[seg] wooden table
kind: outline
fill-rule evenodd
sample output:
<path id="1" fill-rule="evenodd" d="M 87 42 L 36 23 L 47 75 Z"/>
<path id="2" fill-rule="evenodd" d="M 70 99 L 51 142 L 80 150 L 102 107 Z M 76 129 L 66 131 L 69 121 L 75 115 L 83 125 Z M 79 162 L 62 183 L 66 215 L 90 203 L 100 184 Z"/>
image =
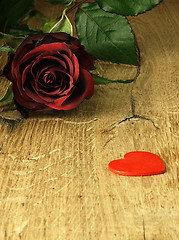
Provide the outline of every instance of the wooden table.
<path id="1" fill-rule="evenodd" d="M 141 73 L 135 82 L 128 84 L 111 84 L 104 86 L 95 86 L 95 94 L 90 100 L 86 100 L 76 109 L 63 112 L 32 113 L 27 119 L 19 121 L 13 121 L 20 116 L 14 111 L 5 114 L 1 106 L 0 118 L 0 220 L 0 240 L 46 240 L 146 240 L 179 240 L 179 193 L 178 189 L 179 169 L 179 136 L 178 132 L 179 114 L 178 110 L 179 104 L 178 90 L 179 86 L 178 78 L 179 48 L 179 7 L 178 0 L 164 0 L 161 4 L 145 14 L 128 18 L 134 30 L 141 52 Z M 108 169 L 108 164 L 111 160 L 122 158 L 125 153 L 138 150 L 153 152 L 162 158 L 166 166 L 166 174 L 143 177 L 126 177 L 111 173 Z M 115 79 L 120 77 L 127 78 L 133 73 L 133 68 L 104 63 L 100 73 Z M 41 0 L 36 3 L 38 8 L 49 17 L 55 17 L 59 15 L 59 8 Z M 1 91 L 5 90 L 6 83 L 5 79 L 1 78 Z M 34 26 L 39 26 L 39 22 L 34 19 L 30 24 Z M 6 58 L 3 53 L 0 61 L 4 63 Z"/>

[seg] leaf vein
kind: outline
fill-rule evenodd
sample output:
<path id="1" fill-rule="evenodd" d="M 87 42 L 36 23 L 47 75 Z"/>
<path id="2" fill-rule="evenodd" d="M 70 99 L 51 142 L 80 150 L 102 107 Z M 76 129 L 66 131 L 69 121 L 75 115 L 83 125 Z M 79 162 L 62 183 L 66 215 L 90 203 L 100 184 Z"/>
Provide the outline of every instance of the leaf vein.
<path id="1" fill-rule="evenodd" d="M 118 49 L 118 52 L 119 50 L 122 54 L 122 52 L 119 47 L 115 44 L 114 43 L 105 32 L 97 23 L 90 15 L 89 13 L 85 11 L 81 6 L 80 8 L 89 18 L 98 28 L 106 37 L 107 39 L 108 37 L 108 39 L 114 47 Z"/>

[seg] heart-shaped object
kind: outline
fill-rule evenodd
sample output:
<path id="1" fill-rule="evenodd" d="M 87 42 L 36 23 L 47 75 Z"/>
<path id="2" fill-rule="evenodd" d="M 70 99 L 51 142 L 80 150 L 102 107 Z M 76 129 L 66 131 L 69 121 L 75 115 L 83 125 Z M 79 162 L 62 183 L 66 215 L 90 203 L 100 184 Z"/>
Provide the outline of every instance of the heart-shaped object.
<path id="1" fill-rule="evenodd" d="M 130 152 L 124 155 L 124 159 L 120 159 L 116 160 L 110 162 L 108 166 L 110 171 L 121 175 L 130 176 L 143 176 L 161 174 L 165 172 L 165 167 L 164 163 L 160 157 L 154 154 L 149 152 L 139 151 L 133 151 L 135 152 Z"/>

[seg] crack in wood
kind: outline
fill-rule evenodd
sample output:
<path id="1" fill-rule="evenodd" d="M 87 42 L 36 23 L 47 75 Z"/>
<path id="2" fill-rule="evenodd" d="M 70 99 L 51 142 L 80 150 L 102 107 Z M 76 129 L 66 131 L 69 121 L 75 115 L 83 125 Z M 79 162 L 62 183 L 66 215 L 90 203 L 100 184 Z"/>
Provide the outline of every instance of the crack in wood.
<path id="1" fill-rule="evenodd" d="M 123 119 L 117 123 L 112 124 L 111 126 L 114 126 L 109 130 L 113 130 L 116 126 L 121 124 L 127 121 L 130 121 L 134 119 L 137 120 L 146 120 L 151 122 L 156 129 L 160 129 L 155 123 L 153 120 L 147 117 L 139 115 L 135 113 L 135 102 L 132 92 L 133 88 L 131 91 L 131 111 L 132 115 L 131 117 L 127 117 Z M 109 141 L 106 143 L 107 144 Z"/>
<path id="2" fill-rule="evenodd" d="M 155 123 L 153 120 L 147 117 L 142 116 L 137 114 L 135 114 L 135 102 L 132 92 L 133 88 L 131 91 L 131 108 L 132 116 L 130 117 L 128 117 L 124 119 L 117 123 L 117 125 L 118 125 L 124 122 L 129 121 L 133 119 L 138 119 L 150 121 L 156 129 L 160 129 Z M 115 125 L 114 128 L 116 125 L 115 123 Z"/>
<path id="3" fill-rule="evenodd" d="M 116 137 L 111 137 L 103 146 L 103 148 L 106 147 L 106 146 L 109 142 L 115 138 Z"/>
<path id="4" fill-rule="evenodd" d="M 137 120 L 141 120 L 139 119 L 144 120 L 146 120 L 151 122 L 156 129 L 160 129 L 154 122 L 154 121 L 149 118 L 142 116 L 133 114 L 135 115 L 132 115 L 134 116 L 128 117 L 120 121 L 116 124 L 116 123 L 112 125 L 114 126 L 110 129 L 112 130 L 117 126 L 127 121 L 130 121 L 134 119 Z"/>
<path id="5" fill-rule="evenodd" d="M 145 223 L 143 218 L 143 239 L 146 240 L 145 227 Z"/>
<path id="6" fill-rule="evenodd" d="M 128 117 L 127 117 L 123 119 L 117 123 L 114 123 L 110 126 L 113 128 L 110 128 L 107 132 L 108 132 L 114 129 L 121 124 L 128 121 L 135 120 L 143 120 L 150 121 L 153 125 L 155 128 L 155 129 L 159 130 L 160 128 L 157 126 L 153 120 L 147 117 L 136 114 L 135 113 L 135 102 L 132 92 L 133 88 L 131 91 L 131 110 L 132 116 Z M 107 146 L 107 144 L 115 137 L 111 137 L 111 138 L 107 140 L 108 141 L 104 144 L 103 148 Z M 105 129 L 102 133 L 105 133 L 106 131 Z"/>
<path id="7" fill-rule="evenodd" d="M 135 115 L 135 102 L 132 92 L 133 88 L 132 87 L 131 94 L 131 107 L 132 115 Z"/>

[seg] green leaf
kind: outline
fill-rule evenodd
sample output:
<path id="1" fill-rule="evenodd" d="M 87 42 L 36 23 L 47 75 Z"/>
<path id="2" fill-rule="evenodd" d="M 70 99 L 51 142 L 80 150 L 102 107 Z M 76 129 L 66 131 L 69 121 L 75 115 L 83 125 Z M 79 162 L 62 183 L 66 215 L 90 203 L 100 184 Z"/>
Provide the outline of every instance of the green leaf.
<path id="1" fill-rule="evenodd" d="M 16 37 L 12 35 L 8 34 L 7 34 L 0 32 L 0 38 L 4 41 L 6 45 L 10 47 L 13 51 L 14 52 L 15 52 L 19 45 L 23 42 L 25 38 L 23 37 Z"/>
<path id="2" fill-rule="evenodd" d="M 1 0 L 0 3 L 0 31 L 6 32 L 6 29 L 12 28 L 13 26 L 17 26 L 20 22 L 25 14 L 26 13 L 30 10 L 29 9 L 33 7 L 33 0 Z"/>
<path id="3" fill-rule="evenodd" d="M 41 13 L 41 12 L 37 10 L 33 7 L 34 8 L 32 8 L 27 12 L 23 18 L 23 23 L 24 21 L 27 25 L 29 19 L 32 17 L 34 17 L 34 16 L 38 18 L 43 25 L 49 20 Z"/>
<path id="4" fill-rule="evenodd" d="M 122 80 L 112 80 L 102 77 L 97 74 L 95 74 L 91 73 L 92 76 L 94 80 L 94 84 L 97 85 L 105 85 L 111 83 L 130 83 L 134 81 L 136 79 Z"/>
<path id="5" fill-rule="evenodd" d="M 43 25 L 47 22 L 48 22 L 48 19 L 40 12 L 36 10 L 35 13 L 35 15 L 40 21 Z"/>
<path id="6" fill-rule="evenodd" d="M 106 61 L 110 61 L 116 63 L 121 63 L 134 65 L 138 65 L 137 53 L 136 50 L 135 39 L 130 26 L 126 18 L 122 16 L 115 14 L 108 13 L 104 11 L 99 7 L 97 3 L 86 3 L 81 6 L 78 10 L 76 14 L 76 25 L 77 33 L 81 42 L 85 47 L 87 51 L 93 55 L 97 59 L 101 59 Z"/>
<path id="7" fill-rule="evenodd" d="M 5 46 L 1 46 L 0 49 L 0 51 L 6 51 L 12 53 L 14 52 L 13 49 L 10 48 Z"/>
<path id="8" fill-rule="evenodd" d="M 56 18 L 52 19 L 48 22 L 44 24 L 43 29 L 43 33 L 49 33 L 51 29 L 56 23 L 56 19 L 54 19 Z"/>
<path id="9" fill-rule="evenodd" d="M 51 28 L 49 32 L 55 33 L 56 32 L 63 32 L 67 33 L 71 35 L 73 34 L 73 29 L 72 25 L 69 20 L 65 13 L 65 11 L 63 11 L 62 18 Z"/>
<path id="10" fill-rule="evenodd" d="M 162 0 L 123 0 L 96 0 L 96 1 L 102 9 L 106 11 L 115 13 L 123 15 L 137 15 L 140 13 L 146 12 L 147 11 L 151 9 L 162 1 Z"/>
<path id="11" fill-rule="evenodd" d="M 44 0 L 53 4 L 66 4 L 70 2 L 70 0 Z"/>
<path id="12" fill-rule="evenodd" d="M 66 7 L 63 11 L 61 19 L 56 23 L 55 23 L 49 31 L 50 32 L 54 33 L 57 32 L 65 32 L 71 35 L 73 34 L 73 29 L 72 25 L 69 20 L 67 16 L 66 15 L 66 10 L 70 8 L 73 4 L 74 0 L 72 0 Z"/>
<path id="13" fill-rule="evenodd" d="M 11 28 L 9 32 L 9 34 L 17 36 L 27 36 L 33 34 L 42 33 L 42 31 L 38 29 L 32 29 L 27 26 L 28 25 L 22 24 L 24 25 L 21 25 L 16 28 Z"/>
<path id="14" fill-rule="evenodd" d="M 13 99 L 13 97 L 12 84 L 10 84 L 8 88 L 7 89 L 7 90 L 4 95 L 0 100 L 0 104 L 7 104 L 12 103 Z"/>

